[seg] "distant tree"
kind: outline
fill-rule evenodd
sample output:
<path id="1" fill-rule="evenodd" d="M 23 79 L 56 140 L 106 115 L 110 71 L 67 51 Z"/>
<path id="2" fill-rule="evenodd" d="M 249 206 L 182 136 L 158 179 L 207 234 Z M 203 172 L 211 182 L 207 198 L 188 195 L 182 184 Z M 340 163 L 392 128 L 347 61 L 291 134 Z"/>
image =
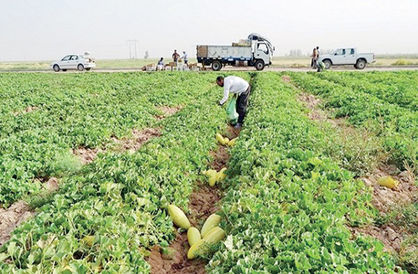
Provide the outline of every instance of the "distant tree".
<path id="1" fill-rule="evenodd" d="M 149 53 L 147 49 L 145 52 L 144 59 L 148 59 L 149 57 Z"/>

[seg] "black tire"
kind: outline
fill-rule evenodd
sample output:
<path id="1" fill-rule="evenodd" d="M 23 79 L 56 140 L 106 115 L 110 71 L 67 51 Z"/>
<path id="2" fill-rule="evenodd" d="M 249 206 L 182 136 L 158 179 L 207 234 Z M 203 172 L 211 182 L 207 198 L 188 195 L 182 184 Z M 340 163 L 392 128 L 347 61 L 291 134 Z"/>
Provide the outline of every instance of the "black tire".
<path id="1" fill-rule="evenodd" d="M 332 62 L 328 59 L 324 60 L 323 59 L 324 66 L 325 64 L 325 69 L 330 69 L 332 65 Z"/>
<path id="2" fill-rule="evenodd" d="M 59 65 L 55 64 L 53 67 L 53 69 L 55 72 L 59 72 L 60 70 L 60 69 Z"/>
<path id="3" fill-rule="evenodd" d="M 77 67 L 78 72 L 79 71 L 83 71 L 84 70 L 84 66 L 81 64 L 80 63 Z"/>
<path id="4" fill-rule="evenodd" d="M 92 69 L 90 68 L 86 68 L 86 71 L 90 71 Z"/>
<path id="5" fill-rule="evenodd" d="M 260 71 L 264 69 L 265 65 L 263 60 L 258 60 L 254 63 L 256 64 L 254 65 L 257 70 Z"/>
<path id="6" fill-rule="evenodd" d="M 65 72 L 68 70 L 66 69 L 61 70 Z"/>
<path id="7" fill-rule="evenodd" d="M 221 70 L 222 66 L 221 62 L 217 60 L 213 61 L 211 66 L 212 68 L 212 70 L 217 71 Z"/>
<path id="8" fill-rule="evenodd" d="M 357 60 L 357 62 L 355 66 L 356 68 L 361 70 L 365 68 L 366 66 L 366 60 L 362 59 L 358 59 L 360 60 Z"/>

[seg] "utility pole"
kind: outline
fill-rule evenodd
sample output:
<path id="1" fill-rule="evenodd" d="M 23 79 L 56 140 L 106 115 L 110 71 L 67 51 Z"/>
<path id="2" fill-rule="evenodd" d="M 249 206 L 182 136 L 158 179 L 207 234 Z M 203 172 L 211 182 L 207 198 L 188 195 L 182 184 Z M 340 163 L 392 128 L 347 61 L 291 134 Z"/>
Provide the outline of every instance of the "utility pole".
<path id="1" fill-rule="evenodd" d="M 137 59 L 137 46 L 138 40 L 127 40 L 128 45 L 129 49 L 129 58 L 132 59 Z M 133 52 L 132 50 L 133 47 Z"/>

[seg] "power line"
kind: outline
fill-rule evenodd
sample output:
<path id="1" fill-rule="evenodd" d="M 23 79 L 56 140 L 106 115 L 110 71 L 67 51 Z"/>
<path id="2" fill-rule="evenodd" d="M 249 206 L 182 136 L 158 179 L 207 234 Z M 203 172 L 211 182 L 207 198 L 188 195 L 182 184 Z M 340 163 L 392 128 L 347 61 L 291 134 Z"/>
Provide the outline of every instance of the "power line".
<path id="1" fill-rule="evenodd" d="M 132 59 L 137 59 L 137 43 L 140 41 L 136 40 L 127 40 L 128 45 L 129 49 L 129 58 Z"/>

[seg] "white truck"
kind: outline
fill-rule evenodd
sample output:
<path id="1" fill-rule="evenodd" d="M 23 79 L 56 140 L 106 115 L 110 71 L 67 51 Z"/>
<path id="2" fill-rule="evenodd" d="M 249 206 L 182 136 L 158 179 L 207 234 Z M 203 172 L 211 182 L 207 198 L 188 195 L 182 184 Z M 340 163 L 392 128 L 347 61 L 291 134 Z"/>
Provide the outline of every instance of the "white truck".
<path id="1" fill-rule="evenodd" d="M 275 49 L 272 45 L 269 40 L 258 34 L 253 33 L 249 35 L 246 40 L 242 40 L 238 43 L 234 43 L 230 46 L 226 45 L 225 46 L 217 45 L 197 45 L 197 58 L 198 62 L 203 64 L 203 66 L 211 66 L 214 71 L 219 71 L 224 65 L 243 66 L 253 66 L 258 70 L 263 70 L 265 66 L 271 65 L 272 61 L 273 53 Z"/>
<path id="2" fill-rule="evenodd" d="M 358 53 L 356 48 L 340 48 L 335 50 L 330 54 L 319 55 L 319 59 L 318 60 L 324 63 L 326 69 L 328 69 L 332 66 L 345 65 L 353 65 L 357 69 L 364 69 L 367 64 L 375 62 L 375 55 L 372 53 Z"/>

